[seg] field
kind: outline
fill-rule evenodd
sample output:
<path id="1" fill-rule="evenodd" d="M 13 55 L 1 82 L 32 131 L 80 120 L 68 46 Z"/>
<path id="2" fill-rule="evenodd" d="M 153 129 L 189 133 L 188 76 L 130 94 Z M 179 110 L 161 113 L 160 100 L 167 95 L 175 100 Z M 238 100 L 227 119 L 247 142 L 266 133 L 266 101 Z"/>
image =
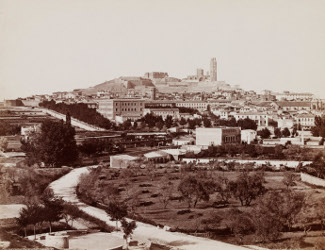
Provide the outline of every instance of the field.
<path id="1" fill-rule="evenodd" d="M 180 199 L 181 195 L 177 188 L 182 177 L 188 173 L 172 168 L 146 169 L 137 169 L 136 171 L 126 170 L 121 170 L 120 175 L 116 174 L 119 170 L 110 170 L 102 168 L 93 175 L 96 184 L 92 186 L 91 182 L 88 178 L 89 189 L 96 190 L 92 195 L 91 199 L 83 195 L 83 199 L 91 203 L 95 201 L 106 204 L 112 200 L 116 200 L 127 202 L 130 207 L 134 207 L 134 213 L 142 217 L 142 221 L 147 222 L 161 226 L 169 226 L 171 230 L 180 231 L 193 234 L 200 236 L 213 238 L 233 243 L 253 243 L 253 239 L 248 236 L 238 242 L 238 237 L 234 237 L 229 230 L 228 226 L 232 220 L 230 213 L 234 209 L 238 209 L 243 212 L 251 213 L 256 204 L 256 200 L 252 202 L 251 206 L 242 206 L 238 199 L 232 197 L 227 205 L 222 205 L 220 201 L 220 197 L 218 193 L 211 194 L 208 201 L 198 201 L 197 205 L 194 209 L 193 205 L 189 208 L 187 202 Z M 294 173 L 295 177 L 295 184 L 290 189 L 297 192 L 305 194 L 306 202 L 314 205 L 310 207 L 304 213 L 300 213 L 294 226 L 296 232 L 292 232 L 284 233 L 279 242 L 269 246 L 275 248 L 296 244 L 304 246 L 313 245 L 309 242 L 315 240 L 322 236 L 319 225 L 312 228 L 311 232 L 314 236 L 307 239 L 302 230 L 303 224 L 301 223 L 305 217 L 313 217 L 315 210 L 320 207 L 314 206 L 320 198 L 325 197 L 325 189 L 312 187 L 301 182 L 298 173 Z M 287 188 L 283 182 L 284 176 L 284 172 L 275 172 L 264 172 L 265 181 L 264 186 L 269 190 L 278 190 L 283 191 Z M 197 170 L 195 174 L 199 175 L 204 173 L 209 178 L 218 179 L 218 177 L 225 177 L 230 181 L 235 180 L 240 173 L 235 171 Z M 171 199 L 165 209 L 161 197 L 162 189 L 166 181 L 170 182 L 172 188 L 170 192 Z M 119 194 L 107 196 L 101 196 L 100 193 L 106 192 L 110 193 L 113 186 L 119 190 Z M 218 223 L 214 223 L 214 218 L 222 218 Z M 317 224 L 316 219 L 312 223 Z M 290 237 L 287 236 L 291 233 Z"/>

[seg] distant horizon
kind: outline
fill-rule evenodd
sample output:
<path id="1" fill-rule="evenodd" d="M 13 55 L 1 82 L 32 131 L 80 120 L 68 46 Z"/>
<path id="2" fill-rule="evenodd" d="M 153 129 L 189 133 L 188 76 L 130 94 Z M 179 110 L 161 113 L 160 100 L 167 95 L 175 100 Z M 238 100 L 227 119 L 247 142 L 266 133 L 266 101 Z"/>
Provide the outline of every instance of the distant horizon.
<path id="1" fill-rule="evenodd" d="M 145 72 L 168 72 L 170 76 L 181 78 L 196 74 L 196 68 L 202 68 L 205 72 L 210 69 L 210 59 L 215 57 L 218 65 L 218 79 L 247 90 L 261 91 L 267 89 L 277 92 L 308 92 L 325 99 L 325 1 L 319 0 L 308 1 L 304 0 L 164 0 L 134 0 L 72 0 L 68 1 L 60 0 L 0 0 L 0 100 L 22 98 L 39 94 L 48 94 L 58 91 L 69 91 L 80 88 L 87 88 L 124 75 L 135 76 L 143 76 Z"/>
<path id="2" fill-rule="evenodd" d="M 29 95 L 23 96 L 19 96 L 12 98 L 6 98 L 0 99 L 0 101 L 16 99 L 21 98 L 26 98 L 37 95 L 50 95 L 56 92 L 73 92 L 74 90 L 85 89 L 90 88 L 109 81 L 122 77 L 140 77 L 145 78 L 143 73 L 143 75 L 124 75 L 120 76 L 107 80 L 105 80 L 97 84 L 92 85 L 87 87 L 81 88 L 67 89 L 63 90 L 63 89 L 50 92 L 46 93 L 37 93 Z M 256 93 L 260 93 L 265 90 L 269 90 L 273 93 L 277 93 L 280 94 L 286 92 L 284 91 L 288 91 L 291 93 L 308 93 L 312 94 L 318 99 L 325 99 L 325 97 L 317 97 L 316 93 L 305 91 L 297 91 L 291 90 L 285 89 L 287 90 L 278 91 L 268 88 L 263 89 L 259 91 L 252 89 L 247 89 L 243 88 L 240 84 L 232 84 L 228 82 L 225 80 L 219 80 L 218 78 L 217 82 L 224 82 L 229 85 L 233 87 L 236 85 L 239 85 L 239 89 L 240 88 L 246 91 L 255 91 Z M 178 79 L 183 79 L 187 77 L 178 77 L 171 75 L 167 72 L 163 71 L 147 71 L 144 73 L 149 72 L 163 72 L 168 73 L 169 78 L 170 77 L 174 77 Z M 210 82 L 208 81 L 202 81 L 202 83 L 206 82 Z"/>

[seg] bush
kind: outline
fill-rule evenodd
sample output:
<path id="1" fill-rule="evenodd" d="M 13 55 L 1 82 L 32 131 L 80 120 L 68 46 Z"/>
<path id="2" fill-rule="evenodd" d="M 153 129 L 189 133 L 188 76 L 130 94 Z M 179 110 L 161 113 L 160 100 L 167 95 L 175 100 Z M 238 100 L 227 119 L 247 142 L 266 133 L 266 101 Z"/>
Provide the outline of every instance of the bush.
<path id="1" fill-rule="evenodd" d="M 154 204 L 155 203 L 151 201 L 147 201 L 145 202 L 141 202 L 140 201 L 139 206 L 150 206 Z"/>
<path id="2" fill-rule="evenodd" d="M 152 185 L 153 184 L 142 183 L 144 184 L 139 184 L 139 187 L 151 187 Z"/>
<path id="3" fill-rule="evenodd" d="M 174 200 L 178 201 L 182 200 L 182 197 L 180 196 L 174 196 L 170 197 L 170 200 Z"/>
<path id="4" fill-rule="evenodd" d="M 184 209 L 186 210 L 181 210 L 177 212 L 178 215 L 182 215 L 185 214 L 193 212 L 189 209 Z"/>

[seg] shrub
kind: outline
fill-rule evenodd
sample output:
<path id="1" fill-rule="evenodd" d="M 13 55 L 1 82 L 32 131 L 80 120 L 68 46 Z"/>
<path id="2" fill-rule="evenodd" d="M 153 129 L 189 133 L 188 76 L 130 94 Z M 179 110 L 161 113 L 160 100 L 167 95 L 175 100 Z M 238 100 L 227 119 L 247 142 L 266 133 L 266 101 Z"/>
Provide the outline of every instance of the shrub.
<path id="1" fill-rule="evenodd" d="M 144 184 L 139 184 L 139 187 L 151 187 L 152 185 L 153 184 L 142 183 Z"/>
<path id="2" fill-rule="evenodd" d="M 175 200 L 179 201 L 183 198 L 180 196 L 173 196 L 169 198 L 171 199 L 169 200 Z"/>
<path id="3" fill-rule="evenodd" d="M 182 215 L 185 214 L 193 212 L 189 209 L 184 209 L 186 210 L 181 210 L 177 212 L 178 215 Z"/>
<path id="4" fill-rule="evenodd" d="M 145 202 L 140 202 L 139 206 L 150 206 L 154 204 L 155 203 L 151 201 L 147 201 Z"/>

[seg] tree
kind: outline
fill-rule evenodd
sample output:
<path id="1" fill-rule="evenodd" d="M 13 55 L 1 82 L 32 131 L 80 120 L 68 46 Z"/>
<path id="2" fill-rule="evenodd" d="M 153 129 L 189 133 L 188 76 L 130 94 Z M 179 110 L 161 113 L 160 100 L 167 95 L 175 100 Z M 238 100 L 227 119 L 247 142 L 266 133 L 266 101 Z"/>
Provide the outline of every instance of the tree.
<path id="1" fill-rule="evenodd" d="M 323 117 L 316 116 L 315 119 L 315 125 L 316 126 L 312 127 L 311 131 L 314 137 L 315 136 L 320 136 L 324 138 L 325 138 L 325 115 L 321 116 Z"/>
<path id="2" fill-rule="evenodd" d="M 133 124 L 133 128 L 135 131 L 138 127 L 138 122 L 135 121 Z"/>
<path id="3" fill-rule="evenodd" d="M 288 189 L 292 186 L 296 185 L 295 184 L 295 174 L 293 172 L 287 171 L 285 172 L 284 173 L 284 177 L 282 181 L 283 183 L 287 188 Z"/>
<path id="4" fill-rule="evenodd" d="M 127 217 L 127 206 L 124 204 L 117 202 L 110 202 L 107 207 L 105 211 L 110 216 L 113 221 L 116 221 L 116 227 L 118 230 L 118 221 L 121 221 L 126 215 Z"/>
<path id="5" fill-rule="evenodd" d="M 160 130 L 163 128 L 164 124 L 162 121 L 160 121 L 156 123 L 155 126 Z"/>
<path id="6" fill-rule="evenodd" d="M 315 156 L 313 161 L 311 165 L 311 167 L 315 173 L 316 176 L 320 178 L 325 179 L 325 153 L 321 152 Z"/>
<path id="7" fill-rule="evenodd" d="M 193 203 L 194 209 L 196 206 L 198 201 L 201 200 L 208 201 L 209 199 L 209 195 L 207 191 L 204 186 L 204 183 L 199 179 L 192 175 L 186 175 L 181 181 L 178 186 L 178 190 L 181 194 L 183 199 L 187 200 L 188 206 L 190 208 L 193 201 L 194 201 L 194 205 Z"/>
<path id="8" fill-rule="evenodd" d="M 271 207 L 278 205 L 278 202 L 282 202 L 276 198 L 279 198 L 275 196 L 271 196 L 273 197 L 261 199 L 258 201 L 258 205 L 254 208 L 253 213 L 253 219 L 256 231 L 255 232 L 255 236 L 256 236 L 258 240 L 260 240 L 264 242 L 270 240 L 275 240 L 279 238 L 280 237 L 283 226 L 281 222 L 268 208 Z"/>
<path id="9" fill-rule="evenodd" d="M 167 116 L 164 122 L 165 122 L 166 127 L 169 128 L 172 126 L 173 122 L 173 117 L 169 115 L 167 115 Z"/>
<path id="10" fill-rule="evenodd" d="M 241 129 L 250 129 L 255 130 L 257 129 L 257 125 L 255 121 L 250 119 L 251 118 L 246 118 L 244 119 L 239 119 L 237 123 L 240 128 L 241 126 Z"/>
<path id="11" fill-rule="evenodd" d="M 188 124 L 190 129 L 195 129 L 196 128 L 196 124 L 195 120 L 189 119 L 188 120 Z"/>
<path id="12" fill-rule="evenodd" d="M 32 212 L 26 208 L 22 208 L 19 213 L 19 217 L 17 218 L 16 219 L 17 222 L 19 226 L 23 228 L 24 229 L 24 233 L 25 237 L 27 236 L 26 231 L 26 227 L 31 223 L 30 218 L 30 214 L 28 213 Z"/>
<path id="13" fill-rule="evenodd" d="M 250 175 L 246 172 L 242 172 L 237 178 L 236 181 L 230 182 L 230 188 L 234 196 L 235 197 L 239 199 L 242 206 L 249 206 L 253 200 L 254 200 L 259 196 L 265 193 L 267 191 L 266 190 L 263 184 L 265 180 L 263 176 L 257 173 Z"/>
<path id="14" fill-rule="evenodd" d="M 262 197 L 258 200 L 257 205 L 253 211 L 256 230 L 256 236 L 264 241 L 269 240 L 273 240 L 278 239 L 284 227 L 288 227 L 289 231 L 291 229 L 297 218 L 297 216 L 304 206 L 304 201 L 305 197 L 303 193 L 297 193 L 290 191 L 284 192 L 274 190 L 267 193 Z"/>
<path id="15" fill-rule="evenodd" d="M 69 125 L 62 122 L 56 122 L 49 120 L 47 120 L 42 123 L 41 128 L 41 132 L 38 134 L 34 134 L 31 139 L 26 141 L 22 141 L 22 148 L 26 153 L 27 160 L 29 164 L 39 163 L 43 162 L 51 166 L 57 167 L 75 162 L 78 156 L 78 153 L 75 138 L 75 132 L 74 128 Z"/>
<path id="16" fill-rule="evenodd" d="M 8 144 L 8 140 L 4 137 L 0 137 L 0 150 L 4 152 L 7 150 Z"/>
<path id="17" fill-rule="evenodd" d="M 204 127 L 208 128 L 211 127 L 211 120 L 207 118 L 204 118 L 203 121 Z"/>
<path id="18" fill-rule="evenodd" d="M 226 177 L 220 176 L 217 178 L 218 182 L 216 185 L 216 190 L 218 193 L 221 201 L 223 205 L 227 205 L 231 196 L 231 189 L 229 180 Z"/>
<path id="19" fill-rule="evenodd" d="M 128 221 L 125 219 L 124 218 L 121 222 L 122 227 L 124 235 L 123 236 L 126 242 L 126 249 L 128 249 L 128 240 L 131 235 L 132 235 L 134 230 L 137 226 L 135 221 L 126 222 Z"/>
<path id="20" fill-rule="evenodd" d="M 43 219 L 43 220 L 48 222 L 49 224 L 49 228 L 50 234 L 52 231 L 52 223 L 58 221 L 62 218 L 63 204 L 63 200 L 59 199 L 53 199 L 49 198 L 51 199 L 43 199 L 43 201 L 44 207 L 42 208 L 41 215 L 40 215 Z"/>
<path id="21" fill-rule="evenodd" d="M 180 122 L 180 125 L 184 126 L 187 122 L 184 118 L 183 116 L 182 119 L 181 117 L 179 124 Z"/>
<path id="22" fill-rule="evenodd" d="M 131 121 L 132 120 L 128 119 L 124 121 L 122 125 L 123 129 L 125 130 L 129 130 L 131 127 L 132 126 Z"/>
<path id="23" fill-rule="evenodd" d="M 291 133 L 290 132 L 288 128 L 286 126 L 282 131 L 282 135 L 285 137 L 289 137 Z"/>
<path id="24" fill-rule="evenodd" d="M 37 224 L 41 222 L 43 218 L 39 215 L 41 215 L 43 211 L 43 207 L 37 204 L 33 203 L 34 204 L 29 204 L 25 207 L 21 209 L 17 221 L 22 227 L 24 227 L 25 234 L 26 234 L 26 230 L 27 225 L 33 225 L 34 231 L 34 238 L 36 241 L 36 228 Z"/>
<path id="25" fill-rule="evenodd" d="M 2 120 L 0 120 L 0 136 L 13 135 L 15 135 L 20 134 L 21 128 L 21 127 L 22 126 L 9 123 Z M 1 113 L 0 111 L 0 115 L 1 117 Z M 8 112 L 10 112 L 9 110 Z"/>
<path id="26" fill-rule="evenodd" d="M 268 128 L 265 128 L 261 130 L 256 133 L 260 136 L 262 137 L 260 138 L 266 139 L 270 137 L 271 133 Z"/>
<path id="27" fill-rule="evenodd" d="M 279 128 L 275 128 L 274 131 L 274 133 L 277 138 L 281 138 L 282 136 L 281 130 Z"/>
<path id="28" fill-rule="evenodd" d="M 238 238 L 240 243 L 243 243 L 243 240 L 244 236 L 249 234 L 255 231 L 255 228 L 254 223 L 250 215 L 239 210 L 239 209 L 234 208 L 227 211 L 226 216 L 229 220 L 228 221 L 227 226 L 236 237 L 237 238 Z"/>
<path id="29" fill-rule="evenodd" d="M 138 190 L 134 188 L 127 190 L 127 198 L 125 199 L 125 203 L 126 202 L 133 213 L 136 212 L 136 209 L 139 204 L 140 199 L 139 197 L 141 194 L 142 193 L 141 190 Z"/>
<path id="30" fill-rule="evenodd" d="M 66 117 L 66 124 L 71 126 L 71 117 L 70 112 L 67 112 Z"/>
<path id="31" fill-rule="evenodd" d="M 81 146 L 79 146 L 79 151 L 89 156 L 92 155 L 97 155 L 103 152 L 105 148 L 105 146 L 103 142 L 101 140 L 97 139 L 85 139 L 87 140 L 83 141 Z"/>
<path id="32" fill-rule="evenodd" d="M 161 181 L 159 186 L 160 192 L 159 198 L 160 202 L 164 205 L 163 206 L 165 210 L 171 198 L 174 187 L 173 188 L 173 183 L 170 181 L 168 176 L 164 176 Z"/>
<path id="33" fill-rule="evenodd" d="M 285 154 L 284 156 L 283 151 L 284 147 L 281 145 L 276 145 L 274 149 L 274 158 L 277 159 L 283 159 L 285 158 Z"/>
<path id="34" fill-rule="evenodd" d="M 71 226 L 73 226 L 73 221 L 80 217 L 80 210 L 74 205 L 71 204 L 73 203 L 69 203 L 65 202 L 63 205 L 63 209 L 61 215 L 62 217 L 65 221 L 68 226 L 70 221 L 71 221 Z"/>

